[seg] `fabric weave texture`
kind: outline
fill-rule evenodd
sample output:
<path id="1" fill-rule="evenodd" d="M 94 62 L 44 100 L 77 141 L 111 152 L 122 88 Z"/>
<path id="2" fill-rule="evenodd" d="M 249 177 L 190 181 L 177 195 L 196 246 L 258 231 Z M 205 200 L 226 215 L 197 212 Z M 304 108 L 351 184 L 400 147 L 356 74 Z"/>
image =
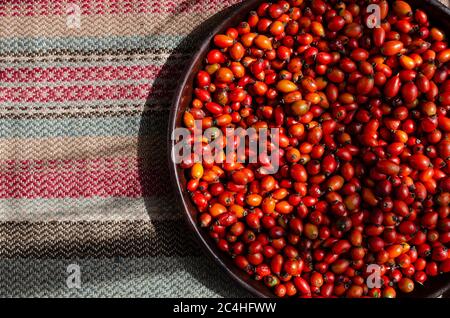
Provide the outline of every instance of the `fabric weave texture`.
<path id="1" fill-rule="evenodd" d="M 250 296 L 227 276 L 205 255 L 187 228 L 174 196 L 168 173 L 166 153 L 167 127 L 172 95 L 184 68 L 204 36 L 242 0 L 0 0 L 0 297 L 245 297 Z M 70 274 L 67 270 L 71 263 L 80 266 L 81 288 L 69 288 L 66 281 Z"/>

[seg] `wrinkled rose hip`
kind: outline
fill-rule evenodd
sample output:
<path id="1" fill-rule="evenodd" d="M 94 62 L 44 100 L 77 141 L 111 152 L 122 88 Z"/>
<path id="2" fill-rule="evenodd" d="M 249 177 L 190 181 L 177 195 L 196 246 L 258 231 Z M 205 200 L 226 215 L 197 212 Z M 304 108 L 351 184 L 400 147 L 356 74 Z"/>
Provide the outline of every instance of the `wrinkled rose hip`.
<path id="1" fill-rule="evenodd" d="M 279 149 L 280 168 L 276 174 L 266 175 L 260 172 L 261 162 L 248 164 L 235 159 L 228 163 L 196 162 L 190 154 L 181 165 L 188 175 L 187 188 L 199 212 L 198 223 L 217 243 L 218 248 L 229 255 L 237 266 L 273 290 L 275 295 L 281 297 L 395 297 L 400 293 L 411 293 L 415 288 L 415 283 L 426 284 L 427 278 L 450 271 L 450 207 L 450 117 L 450 82 L 449 78 L 450 52 L 444 32 L 432 25 L 424 11 L 412 8 L 406 1 L 370 1 L 380 7 L 381 23 L 373 28 L 368 25 L 367 1 L 288 0 L 262 4 L 238 25 L 214 36 L 212 49 L 208 52 L 203 69 L 196 74 L 192 105 L 183 115 L 184 126 L 193 131 L 195 121 L 200 119 L 203 131 L 213 126 L 225 133 L 226 127 L 280 128 Z M 381 286 L 372 286 L 368 281 L 372 272 L 366 270 L 373 264 L 378 264 Z"/>

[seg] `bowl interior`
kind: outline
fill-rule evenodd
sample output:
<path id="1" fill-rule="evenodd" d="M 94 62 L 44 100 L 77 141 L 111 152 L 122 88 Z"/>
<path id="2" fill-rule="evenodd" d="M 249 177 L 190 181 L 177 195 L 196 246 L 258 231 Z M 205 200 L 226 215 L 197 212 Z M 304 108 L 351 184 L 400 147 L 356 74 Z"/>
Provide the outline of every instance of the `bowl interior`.
<path id="1" fill-rule="evenodd" d="M 248 0 L 235 9 L 234 13 L 215 28 L 205 35 L 205 39 L 193 57 L 185 72 L 174 97 L 169 126 L 169 162 L 173 184 L 176 185 L 180 203 L 187 220 L 189 226 L 208 253 L 235 281 L 254 295 L 260 297 L 274 297 L 272 291 L 260 282 L 254 280 L 247 274 L 235 266 L 230 257 L 217 249 L 215 244 L 205 232 L 197 226 L 197 210 L 190 198 L 190 194 L 185 188 L 187 181 L 183 170 L 171 160 L 172 151 L 174 144 L 170 137 L 174 129 L 182 126 L 182 117 L 185 110 L 189 107 L 192 97 L 194 78 L 196 73 L 202 66 L 213 36 L 231 26 L 235 26 L 247 16 L 248 12 L 256 8 L 263 0 Z M 414 8 L 422 8 L 429 16 L 433 24 L 439 26 L 449 34 L 450 26 L 450 9 L 436 0 L 414 0 L 409 1 Z M 450 275 L 446 274 L 442 276 L 431 278 L 426 282 L 424 287 L 419 287 L 407 297 L 436 297 L 446 293 L 450 290 Z"/>

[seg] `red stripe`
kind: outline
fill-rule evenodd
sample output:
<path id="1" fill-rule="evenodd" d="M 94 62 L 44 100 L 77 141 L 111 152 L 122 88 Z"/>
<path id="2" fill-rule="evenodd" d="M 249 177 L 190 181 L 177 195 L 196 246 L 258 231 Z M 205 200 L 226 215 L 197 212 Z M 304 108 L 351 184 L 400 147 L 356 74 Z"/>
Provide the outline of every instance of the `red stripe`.
<path id="1" fill-rule="evenodd" d="M 153 80 L 158 77 L 164 76 L 168 76 L 174 72 L 180 72 L 181 65 L 175 65 L 164 68 L 164 73 L 162 73 L 162 66 L 156 65 L 135 65 L 131 66 L 104 66 L 82 67 L 52 67 L 44 68 L 40 67 L 24 68 L 5 68 L 0 74 L 0 81 L 11 83 L 58 82 L 87 81 L 101 81 L 124 80 L 140 80 L 144 79 Z"/>
<path id="2" fill-rule="evenodd" d="M 139 85 L 102 85 L 98 86 L 90 85 L 65 86 L 47 87 L 22 87 L 0 88 L 0 102 L 53 102 L 76 101 L 107 100 L 142 99 L 143 101 L 151 93 L 153 98 L 158 97 L 162 97 L 166 95 L 169 89 L 166 84 L 156 86 L 149 84 L 141 84 Z"/>
<path id="3" fill-rule="evenodd" d="M 178 13 L 185 12 L 190 13 L 213 12 L 243 1 L 241 0 L 206 0 L 188 1 L 180 0 L 176 1 L 170 0 L 165 0 L 161 1 L 155 0 L 122 0 L 118 1 L 90 0 L 73 1 L 73 3 L 79 4 L 82 15 L 109 14 L 129 14 L 148 13 L 152 14 L 169 13 Z M 67 1 L 59 0 L 30 0 L 26 1 L 18 0 L 15 0 L 0 4 L 0 16 L 28 16 L 51 15 L 67 15 Z"/>
<path id="4" fill-rule="evenodd" d="M 136 197 L 167 194 L 170 188 L 167 183 L 168 177 L 154 167 L 142 168 L 140 160 L 125 158 L 113 159 L 36 161 L 31 160 L 2 162 L 0 173 L 0 199 L 13 198 L 63 198 L 67 197 L 74 198 L 86 198 L 95 196 L 104 197 Z"/>

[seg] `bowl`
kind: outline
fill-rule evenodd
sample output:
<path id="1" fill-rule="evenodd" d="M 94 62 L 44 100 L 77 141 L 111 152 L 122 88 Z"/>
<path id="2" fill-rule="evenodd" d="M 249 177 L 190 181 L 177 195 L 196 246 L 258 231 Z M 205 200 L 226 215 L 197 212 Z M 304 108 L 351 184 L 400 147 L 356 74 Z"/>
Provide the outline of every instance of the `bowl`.
<path id="1" fill-rule="evenodd" d="M 211 46 L 211 40 L 214 35 L 225 31 L 228 27 L 235 26 L 247 17 L 248 13 L 256 8 L 261 3 L 268 0 L 249 0 L 236 7 L 230 15 L 206 34 L 203 41 L 187 66 L 180 81 L 173 99 L 168 129 L 168 150 L 169 166 L 173 185 L 176 189 L 176 195 L 189 227 L 209 256 L 211 256 L 230 277 L 254 296 L 264 298 L 275 297 L 272 291 L 262 283 L 251 278 L 247 273 L 236 267 L 229 256 L 219 250 L 213 240 L 197 224 L 197 210 L 190 198 L 190 193 L 185 189 L 186 179 L 183 170 L 171 160 L 172 150 L 175 143 L 171 140 L 171 135 L 175 128 L 182 127 L 182 115 L 189 106 L 192 99 L 194 76 L 200 69 Z M 410 0 L 409 3 L 415 8 L 422 8 L 432 20 L 434 25 L 441 27 L 449 36 L 450 24 L 450 9 L 436 0 Z M 400 296 L 407 297 L 434 298 L 439 296 L 450 297 L 450 274 L 430 278 L 423 287 L 419 286 L 410 294 Z"/>

